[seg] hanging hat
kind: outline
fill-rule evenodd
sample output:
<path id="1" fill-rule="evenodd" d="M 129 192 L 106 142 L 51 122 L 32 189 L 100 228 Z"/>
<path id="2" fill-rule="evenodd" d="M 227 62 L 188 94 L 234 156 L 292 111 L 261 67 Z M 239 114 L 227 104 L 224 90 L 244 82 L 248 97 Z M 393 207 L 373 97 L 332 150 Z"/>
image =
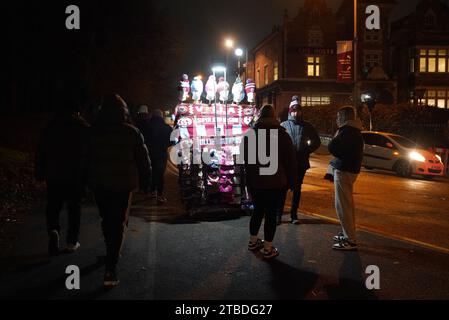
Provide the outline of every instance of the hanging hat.
<path id="1" fill-rule="evenodd" d="M 149 110 L 148 112 L 148 106 L 144 105 L 140 105 L 142 106 L 139 106 L 138 113 L 148 114 Z"/>

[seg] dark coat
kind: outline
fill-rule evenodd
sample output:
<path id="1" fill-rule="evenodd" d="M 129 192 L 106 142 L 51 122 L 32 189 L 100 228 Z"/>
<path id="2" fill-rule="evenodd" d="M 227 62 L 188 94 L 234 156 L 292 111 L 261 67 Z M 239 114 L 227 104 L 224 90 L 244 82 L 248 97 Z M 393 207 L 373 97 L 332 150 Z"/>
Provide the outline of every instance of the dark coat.
<path id="1" fill-rule="evenodd" d="M 273 175 L 260 175 L 260 169 L 264 167 L 268 168 L 269 165 L 261 165 L 257 156 L 256 164 L 252 164 L 245 160 L 246 183 L 250 189 L 289 189 L 295 187 L 298 183 L 297 167 L 296 163 L 295 154 L 291 139 L 283 127 L 282 128 L 277 120 L 270 118 L 263 118 L 258 120 L 254 126 L 254 130 L 256 137 L 256 148 L 254 149 L 258 155 L 259 135 L 259 130 L 264 129 L 278 129 L 278 167 L 276 173 Z M 247 146 L 244 151 L 244 159 L 249 160 L 248 155 L 248 151 L 252 149 L 247 144 L 245 137 L 241 142 Z M 267 151 L 270 151 L 269 136 L 269 132 L 267 132 Z M 251 131 L 249 131 L 245 136 L 249 135 Z"/>
<path id="2" fill-rule="evenodd" d="M 139 179 L 147 182 L 151 175 L 151 163 L 148 154 L 148 150 L 144 143 L 144 138 L 137 128 L 125 122 L 125 110 L 101 110 L 97 121 L 92 128 L 89 140 L 89 153 L 88 176 L 89 186 L 95 190 L 106 190 L 133 191 L 139 187 Z"/>
<path id="3" fill-rule="evenodd" d="M 320 147 L 321 143 L 320 137 L 314 127 L 310 123 L 300 120 L 290 119 L 282 123 L 281 126 L 284 127 L 292 140 L 296 153 L 297 164 L 299 170 L 306 170 L 310 169 L 310 154 L 316 151 Z"/>
<path id="4" fill-rule="evenodd" d="M 136 126 L 139 130 L 143 136 L 145 140 L 145 142 L 146 144 L 149 137 L 150 122 L 150 118 L 148 114 L 146 113 L 139 113 L 136 118 L 135 125 L 136 123 Z"/>
<path id="5" fill-rule="evenodd" d="M 81 186 L 85 185 L 88 143 L 89 125 L 81 117 L 67 113 L 55 116 L 46 126 L 38 144 L 36 151 L 35 162 L 35 175 L 37 180 L 76 186 Z"/>
<path id="6" fill-rule="evenodd" d="M 364 142 L 361 130 L 357 125 L 347 124 L 340 128 L 337 134 L 329 144 L 328 148 L 331 154 L 335 157 L 331 162 L 331 166 L 338 170 L 358 174 L 360 173 L 363 159 L 364 146 Z"/>
<path id="7" fill-rule="evenodd" d="M 149 128 L 147 133 L 148 137 L 145 137 L 147 146 L 148 146 L 150 157 L 153 161 L 167 161 L 168 157 L 168 149 L 172 144 L 170 138 L 172 132 L 172 128 L 166 123 L 162 117 L 152 116 L 149 123 Z"/>

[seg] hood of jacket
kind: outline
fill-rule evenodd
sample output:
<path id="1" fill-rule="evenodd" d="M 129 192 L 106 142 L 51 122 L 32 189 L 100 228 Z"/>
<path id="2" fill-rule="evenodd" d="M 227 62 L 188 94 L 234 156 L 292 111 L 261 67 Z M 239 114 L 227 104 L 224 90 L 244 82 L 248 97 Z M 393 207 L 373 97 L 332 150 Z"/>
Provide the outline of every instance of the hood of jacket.
<path id="1" fill-rule="evenodd" d="M 342 126 L 343 127 L 347 126 L 355 128 L 361 131 L 363 130 L 363 125 L 360 119 L 356 119 L 354 120 L 349 120 L 345 122 Z"/>

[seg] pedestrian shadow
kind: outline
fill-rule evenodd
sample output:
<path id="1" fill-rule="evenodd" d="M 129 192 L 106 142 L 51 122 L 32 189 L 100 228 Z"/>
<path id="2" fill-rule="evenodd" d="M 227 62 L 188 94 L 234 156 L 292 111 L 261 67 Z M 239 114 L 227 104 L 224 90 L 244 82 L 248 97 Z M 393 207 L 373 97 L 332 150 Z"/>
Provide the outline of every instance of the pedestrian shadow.
<path id="1" fill-rule="evenodd" d="M 364 271 L 360 257 L 359 252 L 344 252 L 345 256 L 339 271 L 339 281 L 338 285 L 329 285 L 324 287 L 330 300 L 377 300 L 378 298 L 373 291 L 367 289 L 365 284 Z"/>
<path id="2" fill-rule="evenodd" d="M 198 212 L 194 213 L 189 212 L 184 214 L 184 215 L 177 218 L 170 222 L 170 224 L 188 224 L 206 222 L 215 222 L 237 220 L 241 218 L 241 217 L 246 215 L 240 210 L 229 211 L 222 209 L 220 210 L 210 210 L 209 212 L 203 211 Z"/>
<path id="3" fill-rule="evenodd" d="M 271 285 L 278 298 L 282 300 L 301 300 L 305 299 L 315 286 L 319 277 L 319 275 L 315 273 L 302 270 L 291 266 L 279 260 L 276 259 L 267 261 L 271 269 L 272 276 Z"/>
<path id="4" fill-rule="evenodd" d="M 153 222 L 171 224 L 195 224 L 203 222 L 218 222 L 223 221 L 236 220 L 247 214 L 239 208 L 220 206 L 203 206 L 190 210 L 180 210 L 176 207 L 158 206 L 146 206 L 134 204 L 131 208 L 130 215 L 143 219 L 148 222 Z"/>
<path id="5" fill-rule="evenodd" d="M 3 299 L 13 300 L 24 299 L 33 299 L 42 300 L 56 298 L 54 296 L 56 293 L 66 289 L 65 286 L 65 282 L 67 278 L 66 273 L 48 282 L 31 288 L 24 288 L 18 291 L 14 292 L 10 292 L 7 297 L 3 297 Z M 97 257 L 97 261 L 90 265 L 84 267 L 80 269 L 80 276 L 84 277 L 95 271 L 104 265 L 104 261 L 101 257 Z"/>

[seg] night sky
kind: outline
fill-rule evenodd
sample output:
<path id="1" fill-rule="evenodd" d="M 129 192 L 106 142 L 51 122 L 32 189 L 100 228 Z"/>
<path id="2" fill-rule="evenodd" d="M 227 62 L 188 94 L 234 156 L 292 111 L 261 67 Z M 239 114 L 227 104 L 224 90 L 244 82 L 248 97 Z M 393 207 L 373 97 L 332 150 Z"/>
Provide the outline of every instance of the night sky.
<path id="1" fill-rule="evenodd" d="M 157 105 L 171 104 L 175 101 L 177 81 L 184 72 L 191 78 L 199 73 L 206 77 L 210 74 L 213 61 L 225 60 L 226 50 L 223 44 L 226 37 L 234 39 L 236 46 L 251 49 L 272 31 L 273 27 L 281 24 L 285 8 L 293 18 L 305 0 L 229 0 L 225 1 L 207 0 L 65 0 L 36 2 L 18 0 L 7 4 L 11 12 L 4 15 L 10 32 L 5 41 L 8 45 L 10 58 L 2 61 L 3 77 L 11 84 L 1 96 L 4 101 L 1 105 L 12 105 L 11 94 L 17 92 L 17 109 L 38 104 L 40 109 L 51 109 L 57 105 L 58 95 L 62 95 L 73 85 L 69 82 L 82 84 L 81 89 L 89 98 L 93 93 L 100 95 L 105 91 L 119 92 L 136 104 L 153 102 Z M 81 9 L 81 30 L 65 30 L 65 6 L 76 3 Z M 399 4 L 392 15 L 394 20 L 412 12 L 419 0 L 398 0 Z M 238 67 L 233 50 L 229 54 L 229 69 Z M 342 0 L 327 0 L 328 5 L 336 10 Z M 234 82 L 231 76 L 228 82 Z"/>

